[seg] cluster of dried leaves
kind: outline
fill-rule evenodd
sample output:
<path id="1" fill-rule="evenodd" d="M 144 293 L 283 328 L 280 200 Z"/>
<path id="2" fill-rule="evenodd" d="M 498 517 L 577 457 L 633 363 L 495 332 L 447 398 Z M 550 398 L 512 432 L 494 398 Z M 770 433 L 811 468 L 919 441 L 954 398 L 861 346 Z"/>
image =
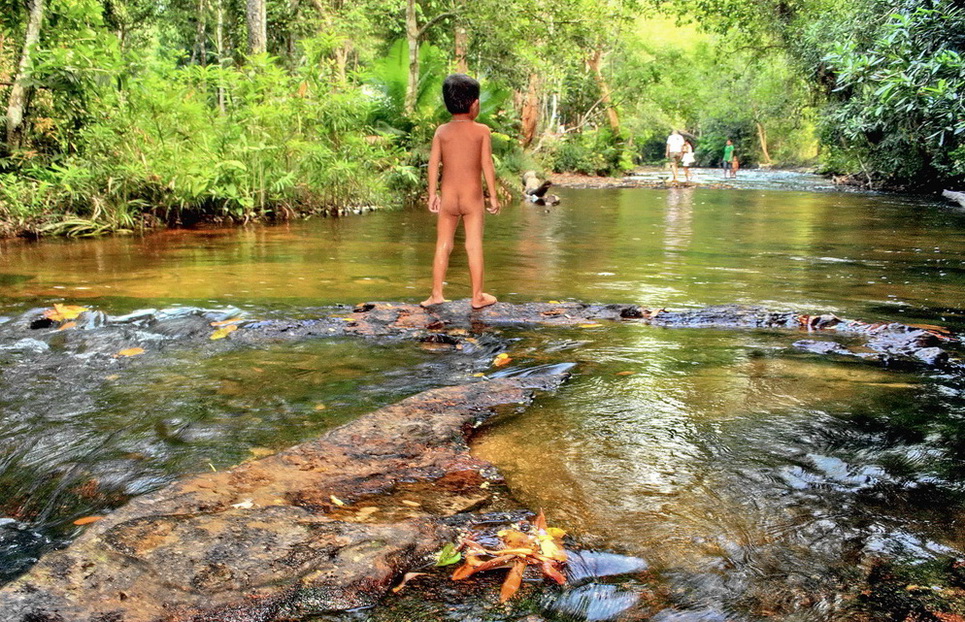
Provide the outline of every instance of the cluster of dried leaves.
<path id="1" fill-rule="evenodd" d="M 501 604 L 510 599 L 520 587 L 527 566 L 537 567 L 542 575 L 561 585 L 566 583 L 566 578 L 562 571 L 567 555 L 562 542 L 565 531 L 547 526 L 544 514 L 540 512 L 529 531 L 518 529 L 506 529 L 497 533 L 502 546 L 495 549 L 488 549 L 471 536 L 461 538 L 457 550 L 461 551 L 464 562 L 452 575 L 453 580 L 464 580 L 479 572 L 500 569 L 509 569 L 499 594 Z"/>

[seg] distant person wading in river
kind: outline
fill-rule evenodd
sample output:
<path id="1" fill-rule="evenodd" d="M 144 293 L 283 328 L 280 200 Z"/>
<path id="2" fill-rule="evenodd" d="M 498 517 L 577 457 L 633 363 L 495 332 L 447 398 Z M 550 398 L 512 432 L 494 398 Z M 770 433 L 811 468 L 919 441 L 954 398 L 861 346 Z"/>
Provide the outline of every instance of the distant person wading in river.
<path id="1" fill-rule="evenodd" d="M 736 178 L 735 162 L 737 160 L 734 147 L 732 141 L 728 139 L 724 148 L 722 162 L 725 179 L 729 177 Z"/>
<path id="2" fill-rule="evenodd" d="M 694 149 L 692 145 L 689 141 L 685 141 L 683 148 L 683 152 L 681 160 L 681 164 L 683 167 L 685 175 L 685 180 L 690 183 L 691 180 L 691 167 L 694 165 L 695 161 Z"/>
<path id="3" fill-rule="evenodd" d="M 667 139 L 666 152 L 666 156 L 670 161 L 673 179 L 674 184 L 677 182 L 677 170 L 683 155 L 685 140 L 678 130 L 674 129 Z"/>

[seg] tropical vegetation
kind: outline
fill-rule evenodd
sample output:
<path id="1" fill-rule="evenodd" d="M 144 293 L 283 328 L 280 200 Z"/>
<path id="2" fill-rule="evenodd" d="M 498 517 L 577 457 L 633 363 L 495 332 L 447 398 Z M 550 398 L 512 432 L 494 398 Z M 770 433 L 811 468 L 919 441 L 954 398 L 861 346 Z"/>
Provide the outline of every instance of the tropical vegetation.
<path id="1" fill-rule="evenodd" d="M 931 188 L 965 182 L 965 61 L 965 11 L 952 0 L 453 0 L 106 0 L 0 0 L 0 100 L 4 116 L 0 164 L 0 233 L 86 235 L 213 219 L 243 221 L 416 203 L 424 190 L 424 169 L 432 130 L 446 115 L 438 94 L 442 78 L 451 71 L 471 72 L 483 81 L 482 121 L 491 126 L 503 193 L 515 191 L 519 172 L 526 169 L 608 175 L 661 160 L 666 133 L 677 127 L 692 136 L 700 165 L 716 165 L 725 140 L 733 139 L 745 165 L 816 167 L 869 185 L 898 188 Z"/>

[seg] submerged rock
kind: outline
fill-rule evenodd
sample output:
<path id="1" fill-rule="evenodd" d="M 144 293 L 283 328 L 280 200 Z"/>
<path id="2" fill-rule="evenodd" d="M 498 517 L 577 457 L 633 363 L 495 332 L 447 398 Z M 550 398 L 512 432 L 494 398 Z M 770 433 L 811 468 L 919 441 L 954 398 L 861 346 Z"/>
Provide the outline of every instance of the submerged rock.
<path id="1" fill-rule="evenodd" d="M 137 499 L 89 527 L 69 548 L 47 555 L 25 575 L 0 590 L 0 608 L 9 622 L 110 620 L 121 622 L 196 620 L 214 621 L 296 619 L 329 611 L 342 611 L 375 604 L 401 574 L 423 563 L 428 555 L 455 538 L 456 528 L 447 516 L 486 505 L 492 493 L 488 481 L 498 477 L 491 465 L 470 456 L 465 436 L 473 426 L 493 415 L 498 406 L 528 403 L 536 390 L 554 390 L 567 376 L 564 372 L 485 381 L 427 391 L 353 421 L 315 440 L 226 471 L 193 476 Z"/>

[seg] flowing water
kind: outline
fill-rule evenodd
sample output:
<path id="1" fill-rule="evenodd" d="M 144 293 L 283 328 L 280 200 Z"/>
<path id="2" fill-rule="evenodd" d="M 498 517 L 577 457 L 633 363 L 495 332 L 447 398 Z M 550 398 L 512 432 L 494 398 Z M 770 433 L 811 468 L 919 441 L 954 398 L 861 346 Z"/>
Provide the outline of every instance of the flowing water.
<path id="1" fill-rule="evenodd" d="M 550 520 L 601 549 L 641 556 L 674 607 L 714 619 L 772 616 L 788 619 L 833 619 L 871 561 L 881 558 L 923 567 L 965 557 L 965 391 L 960 380 L 795 352 L 796 334 L 615 325 L 594 328 L 508 331 L 515 367 L 575 361 L 575 377 L 555 395 L 541 397 L 527 412 L 485 430 L 475 442 L 475 453 L 496 463 L 524 505 L 544 508 Z M 487 287 L 505 301 L 582 299 L 672 308 L 741 303 L 879 321 L 925 322 L 965 330 L 965 215 L 942 205 L 894 196 L 779 190 L 755 180 L 739 190 L 560 190 L 563 201 L 556 209 L 514 204 L 487 223 Z M 70 520 L 122 502 L 184 473 L 224 466 L 313 437 L 326 428 L 415 392 L 469 377 L 458 353 L 429 352 L 414 345 L 331 340 L 197 357 L 182 351 L 105 380 L 96 395 L 57 394 L 41 387 L 29 404 L 0 398 L 0 480 L 10 520 L 0 515 L 0 581 L 22 572 L 36 555 L 72 537 Z M 111 313 L 179 305 L 238 306 L 254 316 L 306 314 L 312 306 L 377 300 L 420 301 L 427 293 L 433 238 L 431 217 L 419 210 L 240 229 L 181 231 L 93 241 L 6 242 L 0 245 L 0 316 L 62 301 L 90 305 Z M 465 259 L 456 249 L 447 295 L 467 295 Z M 116 496 L 82 495 L 89 480 Z M 0 374 L 19 359 L 4 354 Z M 784 175 L 777 186 L 797 187 Z"/>

